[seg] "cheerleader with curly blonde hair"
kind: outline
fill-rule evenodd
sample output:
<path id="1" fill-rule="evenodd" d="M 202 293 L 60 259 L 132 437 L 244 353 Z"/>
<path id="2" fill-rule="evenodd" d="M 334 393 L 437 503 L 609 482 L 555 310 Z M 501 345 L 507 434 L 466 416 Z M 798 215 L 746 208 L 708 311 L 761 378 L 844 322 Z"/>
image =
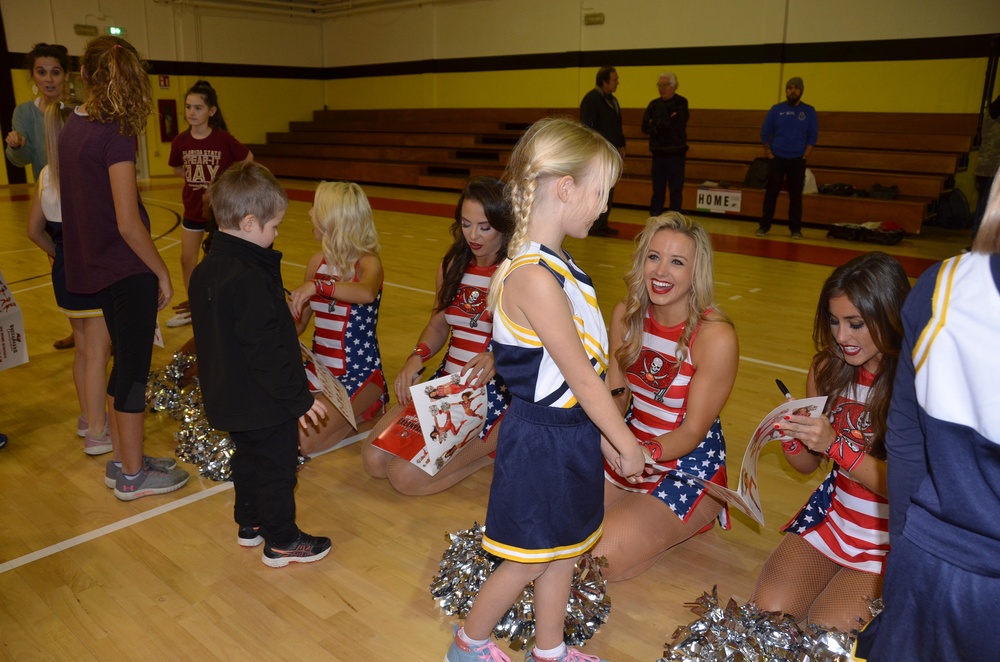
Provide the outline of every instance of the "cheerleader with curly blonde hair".
<path id="1" fill-rule="evenodd" d="M 629 427 L 651 459 L 641 483 L 627 481 L 611 464 L 606 464 L 605 505 L 605 532 L 594 553 L 608 558 L 606 577 L 613 581 L 631 578 L 646 570 L 670 548 L 709 528 L 717 515 L 728 529 L 723 504 L 706 494 L 704 488 L 673 470 L 689 473 L 726 486 L 724 439 L 719 416 L 734 385 L 738 364 L 738 340 L 731 321 L 719 309 L 714 296 L 713 254 L 710 237 L 701 225 L 675 211 L 649 219 L 638 239 L 631 267 L 624 279 L 629 293 L 613 310 L 610 337 L 613 359 L 609 368 L 608 386 L 621 392 L 615 397 Z"/>
<path id="2" fill-rule="evenodd" d="M 326 406 L 329 416 L 318 428 L 300 430 L 300 446 L 303 454 L 312 454 L 331 448 L 344 439 L 354 429 L 344 416 L 320 393 L 322 380 L 319 370 L 326 370 L 343 384 L 351 398 L 353 413 L 357 422 L 369 421 L 383 409 L 388 400 L 376 331 L 384 277 L 383 267 L 379 256 L 380 246 L 369 201 L 359 185 L 349 182 L 321 182 L 317 188 L 313 206 L 310 210 L 314 236 L 321 244 L 322 250 L 311 257 L 307 267 L 304 284 L 291 293 L 290 306 L 300 334 L 304 331 L 311 317 L 316 317 L 312 349 L 320 365 L 308 364 L 307 369 L 311 389 Z"/>

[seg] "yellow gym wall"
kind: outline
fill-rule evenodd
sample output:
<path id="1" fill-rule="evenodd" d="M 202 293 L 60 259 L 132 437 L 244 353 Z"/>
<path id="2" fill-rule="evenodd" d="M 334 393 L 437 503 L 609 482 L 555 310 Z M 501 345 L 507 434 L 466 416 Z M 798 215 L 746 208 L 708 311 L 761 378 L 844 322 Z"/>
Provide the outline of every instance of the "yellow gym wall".
<path id="1" fill-rule="evenodd" d="M 790 54 L 808 53 L 813 46 L 828 56 L 831 42 L 850 60 L 854 43 L 1000 33 L 1000 3 L 995 0 L 881 0 L 843 0 L 837 3 L 817 3 L 810 0 L 760 0 L 756 2 L 660 0 L 436 0 L 314 18 L 148 0 L 4 0 L 0 4 L 9 51 L 23 54 L 36 42 L 63 43 L 77 56 L 87 38 L 75 34 L 73 24 L 86 23 L 101 28 L 112 21 L 127 28 L 127 37 L 149 60 L 204 65 L 209 72 L 218 65 L 236 64 L 252 75 L 254 64 L 321 70 L 403 63 L 435 63 L 444 69 L 467 58 L 474 68 L 480 59 L 553 54 L 571 63 L 592 53 L 679 49 L 688 58 L 716 57 L 720 48 L 735 47 L 737 59 L 756 49 L 772 60 L 775 44 L 788 43 Z M 821 111 L 930 112 L 977 113 L 986 58 L 913 61 L 775 63 L 619 66 L 622 83 L 617 94 L 625 107 L 642 108 L 655 96 L 655 77 L 661 70 L 674 70 L 693 108 L 765 108 L 782 99 L 784 81 L 795 74 L 806 79 L 805 100 Z M 221 105 L 234 136 L 246 143 L 264 142 L 266 131 L 285 131 L 289 121 L 309 119 L 313 109 L 541 106 L 572 108 L 591 87 L 596 66 L 402 75 L 303 80 L 254 77 L 207 77 L 219 91 Z M 158 118 L 151 118 L 147 143 L 152 175 L 167 174 L 168 146 L 159 141 Z M 183 94 L 195 76 L 172 76 L 170 90 L 160 90 L 153 79 L 156 99 L 175 99 L 183 130 Z M 12 72 L 17 102 L 30 99 L 29 80 L 21 69 Z M 604 23 L 587 26 L 585 14 L 603 13 Z"/>
<path id="2" fill-rule="evenodd" d="M 266 142 L 266 132 L 287 131 L 289 121 L 312 120 L 312 110 L 322 108 L 324 101 L 324 82 L 317 80 L 258 78 L 209 77 L 208 80 L 216 90 L 230 132 L 244 144 Z M 148 120 L 145 138 L 149 161 L 149 176 L 173 175 L 173 171 L 169 166 L 170 142 L 161 142 L 157 108 L 159 99 L 173 99 L 177 106 L 178 132 L 188 129 L 184 116 L 184 94 L 199 78 L 195 76 L 170 76 L 170 89 L 160 89 L 158 76 L 150 76 L 153 93 L 153 113 Z M 11 73 L 15 86 L 15 99 L 18 104 L 32 99 L 31 82 L 23 69 L 14 69 Z M 0 185 L 8 184 L 6 168 L 0 168 Z M 29 184 L 33 179 L 30 166 L 26 170 Z M 9 125 L 9 119 L 2 124 Z"/>
<path id="3" fill-rule="evenodd" d="M 323 107 L 324 101 L 323 82 L 318 80 L 259 78 L 205 77 L 216 90 L 219 104 L 223 112 L 230 133 L 244 144 L 266 142 L 266 132 L 288 131 L 288 122 L 311 120 L 313 110 Z M 170 76 L 170 89 L 160 90 L 157 76 L 151 76 L 154 94 L 154 112 L 148 123 L 146 136 L 151 176 L 172 175 L 173 171 L 169 166 L 170 142 L 160 142 L 159 119 L 156 111 L 158 99 L 172 99 L 176 101 L 180 132 L 188 128 L 184 118 L 184 94 L 200 78 L 196 76 Z"/>
<path id="4" fill-rule="evenodd" d="M 617 66 L 621 82 L 616 95 L 624 108 L 643 108 L 657 95 L 655 85 L 658 74 L 669 69 L 679 77 L 679 93 L 688 98 L 692 108 L 765 109 L 784 98 L 784 81 L 793 76 L 803 77 L 806 88 L 803 100 L 823 111 L 949 113 L 977 113 L 987 64 L 985 58 L 935 60 L 823 63 L 701 65 Z M 594 85 L 595 69 L 549 69 L 380 76 L 330 80 L 325 83 L 326 103 L 330 109 L 392 108 L 528 107 L 576 107 L 583 95 Z"/>

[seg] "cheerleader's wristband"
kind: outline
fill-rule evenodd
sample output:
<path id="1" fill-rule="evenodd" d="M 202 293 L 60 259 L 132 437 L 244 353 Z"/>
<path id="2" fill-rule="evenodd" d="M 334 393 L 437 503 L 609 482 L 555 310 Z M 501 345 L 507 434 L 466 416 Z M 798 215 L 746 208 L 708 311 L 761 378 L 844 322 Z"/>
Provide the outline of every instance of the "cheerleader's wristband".
<path id="1" fill-rule="evenodd" d="M 782 448 L 786 455 L 797 455 L 803 451 L 804 447 L 798 439 L 791 439 L 781 442 Z"/>
<path id="2" fill-rule="evenodd" d="M 331 300 L 335 298 L 336 282 L 332 280 L 325 280 L 317 279 L 313 281 L 317 295 L 323 298 Z"/>
<path id="3" fill-rule="evenodd" d="M 419 342 L 415 347 L 411 353 L 411 356 L 415 355 L 420 357 L 422 362 L 425 362 L 432 357 L 433 353 L 430 347 L 425 343 Z"/>
<path id="4" fill-rule="evenodd" d="M 848 440 L 842 436 L 837 436 L 834 441 L 826 452 L 826 455 L 843 468 L 849 471 L 855 468 L 860 462 L 865 453 L 863 449 Z"/>

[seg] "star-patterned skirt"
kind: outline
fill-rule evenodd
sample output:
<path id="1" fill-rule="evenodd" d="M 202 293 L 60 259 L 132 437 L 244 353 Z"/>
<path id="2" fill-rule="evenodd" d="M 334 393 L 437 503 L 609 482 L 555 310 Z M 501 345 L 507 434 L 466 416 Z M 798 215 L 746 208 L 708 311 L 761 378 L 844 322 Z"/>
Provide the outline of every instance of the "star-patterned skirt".
<path id="1" fill-rule="evenodd" d="M 376 331 L 381 296 L 381 291 L 371 304 L 348 304 L 338 301 L 320 301 L 315 297 L 309 301 L 315 315 L 315 329 L 312 349 L 322 366 L 307 363 L 306 370 L 310 391 L 321 391 L 321 383 L 315 371 L 319 369 L 326 369 L 342 383 L 352 401 L 365 385 L 375 382 L 382 391 L 382 397 L 359 420 L 369 421 L 389 400 L 385 382 Z"/>
<path id="2" fill-rule="evenodd" d="M 648 483 L 644 488 L 648 493 L 662 500 L 682 521 L 686 521 L 704 495 L 704 489 L 699 483 L 682 474 L 689 474 L 724 487 L 728 487 L 725 464 L 726 447 L 720 419 L 716 419 L 705 438 L 691 453 L 674 461 L 654 464 L 653 469 L 660 472 L 658 481 L 650 487 Z M 728 506 L 719 513 L 719 524 L 725 529 L 731 528 L 728 515 Z M 679 474 L 675 469 L 684 473 Z"/>

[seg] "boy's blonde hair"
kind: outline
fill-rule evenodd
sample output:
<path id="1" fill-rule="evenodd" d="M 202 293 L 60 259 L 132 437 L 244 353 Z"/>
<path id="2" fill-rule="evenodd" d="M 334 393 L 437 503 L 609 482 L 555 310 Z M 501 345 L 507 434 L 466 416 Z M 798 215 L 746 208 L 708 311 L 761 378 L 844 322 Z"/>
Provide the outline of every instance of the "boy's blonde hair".
<path id="1" fill-rule="evenodd" d="M 343 278 L 349 278 L 358 260 L 365 255 L 376 255 L 381 251 L 370 203 L 361 187 L 356 183 L 339 181 L 335 182 L 321 182 L 316 189 L 313 207 L 313 220 L 322 235 L 321 243 L 324 256 L 328 265 Z"/>
<path id="2" fill-rule="evenodd" d="M 147 119 L 152 111 L 152 91 L 145 63 L 131 44 L 123 39 L 111 36 L 99 36 L 88 42 L 80 59 L 81 71 L 89 93 L 86 104 L 89 120 L 102 123 L 119 122 L 121 134 L 137 137 L 145 130 Z"/>
<path id="3" fill-rule="evenodd" d="M 625 341 L 614 357 L 624 373 L 637 360 L 641 352 L 646 314 L 651 304 L 644 272 L 644 265 L 653 239 L 661 230 L 669 230 L 688 237 L 694 242 L 695 254 L 692 269 L 691 290 L 688 297 L 688 314 L 685 328 L 677 343 L 676 359 L 682 362 L 689 352 L 689 342 L 700 321 L 704 319 L 708 310 L 714 311 L 716 318 L 732 325 L 731 321 L 719 309 L 714 297 L 713 249 L 709 235 L 699 223 L 677 212 L 668 212 L 656 217 L 649 218 L 645 228 L 636 239 L 636 248 L 632 255 L 631 265 L 624 278 L 627 289 L 623 318 Z"/>
<path id="4" fill-rule="evenodd" d="M 240 161 L 232 165 L 213 181 L 208 190 L 208 194 L 217 226 L 222 230 L 236 230 L 240 228 L 241 221 L 248 216 L 253 216 L 261 227 L 274 218 L 288 207 L 288 195 L 269 170 L 261 164 L 250 161 Z"/>
<path id="5" fill-rule="evenodd" d="M 505 176 L 514 218 L 514 231 L 508 246 L 508 256 L 516 256 L 527 242 L 528 229 L 531 222 L 538 187 L 546 179 L 572 176 L 578 185 L 584 185 L 589 176 L 599 187 L 603 205 L 607 203 L 608 195 L 621 173 L 622 159 L 617 149 L 595 131 L 569 119 L 552 117 L 540 120 L 531 126 L 519 140 L 511 155 Z M 489 305 L 495 307 L 500 284 L 511 264 L 509 259 L 502 263 L 495 273 L 491 282 Z"/>

